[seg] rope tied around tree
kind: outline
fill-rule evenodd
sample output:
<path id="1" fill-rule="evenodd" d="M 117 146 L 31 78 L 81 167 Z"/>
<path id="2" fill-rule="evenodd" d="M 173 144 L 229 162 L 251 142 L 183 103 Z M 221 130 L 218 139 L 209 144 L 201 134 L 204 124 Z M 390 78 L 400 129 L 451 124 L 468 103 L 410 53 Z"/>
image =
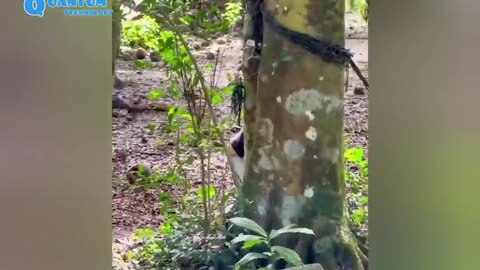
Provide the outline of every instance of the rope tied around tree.
<path id="1" fill-rule="evenodd" d="M 341 64 L 350 65 L 362 82 L 367 90 L 369 89 L 369 84 L 366 78 L 364 77 L 359 68 L 353 60 L 353 55 L 349 50 L 342 46 L 334 43 L 314 38 L 306 34 L 294 31 L 287 28 L 280 24 L 270 12 L 263 8 L 262 9 L 262 13 L 265 22 L 269 23 L 275 30 L 279 34 L 286 38 L 291 42 L 300 46 L 311 53 L 318 56 L 327 62 Z"/>

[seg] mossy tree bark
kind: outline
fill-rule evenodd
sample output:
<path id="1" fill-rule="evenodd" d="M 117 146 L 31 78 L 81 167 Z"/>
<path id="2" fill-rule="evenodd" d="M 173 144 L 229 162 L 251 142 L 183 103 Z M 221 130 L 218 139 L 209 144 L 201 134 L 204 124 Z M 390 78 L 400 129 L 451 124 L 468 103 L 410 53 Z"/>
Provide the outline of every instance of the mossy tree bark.
<path id="1" fill-rule="evenodd" d="M 281 239 L 282 244 L 294 249 L 299 253 L 305 263 L 321 263 L 325 270 L 346 269 L 365 269 L 363 264 L 366 260 L 362 255 L 348 226 L 345 204 L 345 192 L 343 150 L 343 132 L 344 110 L 343 102 L 344 84 L 344 65 L 326 62 L 297 45 L 279 35 L 270 24 L 263 22 L 261 56 L 245 51 L 243 72 L 246 90 L 245 115 L 246 166 L 241 203 L 244 215 L 256 221 L 267 230 L 276 229 L 292 224 L 313 229 L 315 237 L 296 235 Z M 278 23 L 291 30 L 303 33 L 315 38 L 330 41 L 340 45 L 344 44 L 344 16 L 345 0 L 265 0 L 263 4 L 265 9 L 275 16 Z M 245 24 L 245 39 L 258 39 L 254 32 L 261 25 L 254 22 L 258 15 L 254 10 L 259 1 L 247 1 Z"/>

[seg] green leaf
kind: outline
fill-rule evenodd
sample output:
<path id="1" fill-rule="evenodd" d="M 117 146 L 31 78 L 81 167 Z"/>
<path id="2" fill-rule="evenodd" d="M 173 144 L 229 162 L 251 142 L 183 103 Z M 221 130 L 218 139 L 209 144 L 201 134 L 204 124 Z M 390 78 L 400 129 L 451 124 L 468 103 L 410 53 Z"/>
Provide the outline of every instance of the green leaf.
<path id="1" fill-rule="evenodd" d="M 176 183 L 178 179 L 178 176 L 174 173 L 169 173 L 169 174 L 166 179 L 168 181 L 166 182 L 172 183 Z"/>
<path id="2" fill-rule="evenodd" d="M 175 106 L 171 106 L 168 111 L 168 118 L 170 122 L 172 120 L 175 113 L 177 109 L 177 107 Z"/>
<path id="3" fill-rule="evenodd" d="M 188 143 L 190 139 L 189 134 L 183 134 L 179 137 L 179 141 L 184 144 Z M 187 163 L 190 164 L 191 163 L 188 163 L 189 161 L 187 160 Z"/>
<path id="4" fill-rule="evenodd" d="M 287 248 L 279 246 L 274 246 L 272 247 L 271 248 L 272 252 L 278 256 L 278 257 L 282 258 L 286 261 L 293 266 L 298 266 L 303 265 L 303 264 L 299 255 L 294 250 Z"/>
<path id="5" fill-rule="evenodd" d="M 159 200 L 162 202 L 171 202 L 171 196 L 170 194 L 166 192 L 162 192 L 159 197 Z"/>
<path id="6" fill-rule="evenodd" d="M 143 69 L 145 65 L 143 61 L 141 60 L 136 59 L 134 63 L 136 68 L 141 69 Z"/>
<path id="7" fill-rule="evenodd" d="M 157 172 L 153 173 L 149 178 L 150 178 L 152 182 L 158 182 L 162 181 L 163 177 L 162 179 L 162 175 L 161 175 Z"/>
<path id="8" fill-rule="evenodd" d="M 173 97 L 177 100 L 181 98 L 182 96 L 182 94 L 180 90 L 176 84 L 172 89 L 172 93 Z"/>
<path id="9" fill-rule="evenodd" d="M 243 246 L 244 249 L 250 249 L 262 243 L 268 244 L 269 243 L 265 240 L 248 240 L 250 241 L 246 241 Z"/>
<path id="10" fill-rule="evenodd" d="M 345 158 L 349 161 L 354 163 L 359 164 L 364 160 L 364 149 L 360 147 L 356 148 L 347 149 L 345 152 Z"/>
<path id="11" fill-rule="evenodd" d="M 216 188 L 213 186 L 209 186 L 207 189 L 206 196 L 207 194 L 207 200 L 211 199 L 212 198 L 216 195 Z M 205 200 L 204 199 L 204 188 L 201 187 L 197 189 L 197 194 L 201 201 Z"/>
<path id="12" fill-rule="evenodd" d="M 237 243 L 249 241 L 254 240 L 263 240 L 266 238 L 256 235 L 248 235 L 242 234 L 238 236 L 230 241 L 232 245 L 233 244 L 237 244 Z"/>
<path id="13" fill-rule="evenodd" d="M 368 197 L 363 197 L 361 198 L 360 198 L 359 202 L 364 205 L 367 205 L 368 203 Z"/>
<path id="14" fill-rule="evenodd" d="M 147 125 L 147 129 L 148 129 L 150 134 L 153 134 L 156 128 L 156 125 L 153 123 L 148 123 Z"/>
<path id="15" fill-rule="evenodd" d="M 235 225 L 254 232 L 266 238 L 268 235 L 262 227 L 252 220 L 251 220 L 247 218 L 239 217 L 235 217 L 229 219 L 230 222 Z"/>
<path id="16" fill-rule="evenodd" d="M 364 208 L 360 208 L 353 214 L 352 218 L 355 224 L 356 223 L 358 225 L 365 223 L 365 222 L 367 218 L 367 212 Z"/>
<path id="17" fill-rule="evenodd" d="M 146 169 L 145 164 L 140 164 L 138 170 L 138 175 L 140 176 L 144 176 L 145 174 Z"/>
<path id="18" fill-rule="evenodd" d="M 223 103 L 223 97 L 219 92 L 215 92 L 213 95 L 212 99 L 212 103 L 215 105 L 217 105 Z"/>
<path id="19" fill-rule="evenodd" d="M 133 252 L 129 252 L 127 255 L 127 259 L 130 260 L 135 259 L 136 258 L 136 254 Z"/>
<path id="20" fill-rule="evenodd" d="M 134 233 L 134 238 L 138 239 L 149 240 L 147 239 L 152 239 L 155 235 L 155 233 L 153 229 L 151 228 L 147 228 L 143 229 L 137 229 Z"/>
<path id="21" fill-rule="evenodd" d="M 163 234 L 168 235 L 173 233 L 173 227 L 171 223 L 169 222 L 167 222 L 163 224 L 158 228 L 162 231 Z"/>
<path id="22" fill-rule="evenodd" d="M 193 17 L 194 16 L 189 15 L 185 15 L 187 16 L 182 16 L 184 17 L 180 18 L 180 21 L 186 24 L 190 24 L 196 21 L 195 20 Z"/>
<path id="23" fill-rule="evenodd" d="M 269 259 L 268 257 L 262 254 L 251 252 L 253 253 L 249 253 L 246 255 L 239 261 L 235 264 L 235 270 L 239 270 L 241 266 L 243 266 L 247 264 L 252 261 L 259 259 Z"/>
<path id="24" fill-rule="evenodd" d="M 234 90 L 236 86 L 236 82 L 235 84 L 228 86 L 222 89 L 222 90 L 225 94 L 232 95 L 233 95 Z"/>
<path id="25" fill-rule="evenodd" d="M 270 241 L 271 240 L 277 237 L 282 234 L 289 233 L 298 233 L 314 235 L 314 233 L 311 229 L 305 228 L 281 228 L 283 229 L 276 230 L 272 230 L 269 237 L 270 237 Z"/>
<path id="26" fill-rule="evenodd" d="M 205 70 L 210 71 L 214 69 L 215 67 L 216 66 L 212 63 L 209 63 L 205 65 Z"/>
<path id="27" fill-rule="evenodd" d="M 160 98 L 164 97 L 166 95 L 166 91 L 164 90 L 151 90 L 149 94 L 148 99 L 154 101 L 159 99 Z"/>
<path id="28" fill-rule="evenodd" d="M 186 109 L 185 107 L 181 106 L 180 106 L 178 107 L 177 108 L 176 114 L 180 117 L 184 117 L 182 118 L 189 117 L 185 115 L 190 115 Z"/>
<path id="29" fill-rule="evenodd" d="M 188 113 L 183 113 L 178 116 L 180 117 L 188 120 L 192 120 L 192 116 L 191 114 L 187 112 Z"/>

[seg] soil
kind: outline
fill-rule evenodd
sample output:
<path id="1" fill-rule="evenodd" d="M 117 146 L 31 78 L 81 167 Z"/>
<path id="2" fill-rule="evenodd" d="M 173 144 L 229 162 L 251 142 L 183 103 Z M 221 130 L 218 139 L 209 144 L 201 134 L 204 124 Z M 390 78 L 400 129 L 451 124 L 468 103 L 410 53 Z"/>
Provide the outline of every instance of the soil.
<path id="1" fill-rule="evenodd" d="M 113 218 L 113 269 L 133 269 L 132 264 L 123 262 L 122 258 L 133 244 L 132 235 L 136 228 L 157 227 L 162 223 L 163 219 L 159 209 L 159 193 L 166 190 L 173 196 L 180 191 L 174 189 L 141 191 L 128 188 L 128 184 L 125 178 L 127 171 L 132 167 L 141 163 L 148 163 L 154 171 L 165 171 L 175 163 L 175 148 L 171 139 L 161 132 L 161 127 L 167 122 L 167 112 L 155 111 L 145 111 L 137 113 L 133 116 L 124 110 L 113 110 L 112 115 L 113 127 L 112 152 L 113 180 L 112 190 L 113 200 L 112 204 Z M 368 136 L 368 92 L 359 79 L 350 68 L 348 89 L 345 94 L 345 126 L 346 136 L 350 137 L 349 146 L 354 147 L 362 146 L 367 150 Z M 164 89 L 167 82 L 165 71 L 161 62 L 152 63 L 156 66 L 149 70 L 136 71 L 134 62 L 118 60 L 117 67 L 119 77 L 130 82 L 125 89 L 116 92 L 124 97 L 146 103 L 150 90 L 155 89 Z M 200 40 L 191 40 L 192 43 L 200 44 L 195 51 L 201 64 L 213 63 L 208 54 L 215 53 L 219 48 L 223 53 L 220 74 L 218 78 L 217 87 L 224 87 L 228 85 L 227 73 L 235 74 L 240 66 L 242 40 L 236 35 L 226 35 L 216 38 L 222 42 L 212 42 L 208 45 Z M 346 14 L 346 47 L 354 53 L 354 60 L 362 71 L 363 75 L 367 78 L 368 62 L 368 35 L 367 28 L 358 15 L 352 14 Z M 225 169 L 226 159 L 223 155 L 216 155 L 212 161 L 214 170 L 212 174 L 213 183 L 217 188 L 230 189 L 233 185 L 233 180 Z M 194 162 L 187 172 L 188 177 L 198 186 L 200 180 L 197 162 Z M 224 107 L 217 110 L 217 116 L 230 116 L 229 101 Z M 175 105 L 175 100 L 168 95 L 161 100 L 168 105 Z M 155 123 L 158 127 L 152 135 L 147 127 L 149 123 Z M 366 234 L 368 228 L 364 227 L 359 230 Z M 366 189 L 360 192 L 366 193 Z"/>

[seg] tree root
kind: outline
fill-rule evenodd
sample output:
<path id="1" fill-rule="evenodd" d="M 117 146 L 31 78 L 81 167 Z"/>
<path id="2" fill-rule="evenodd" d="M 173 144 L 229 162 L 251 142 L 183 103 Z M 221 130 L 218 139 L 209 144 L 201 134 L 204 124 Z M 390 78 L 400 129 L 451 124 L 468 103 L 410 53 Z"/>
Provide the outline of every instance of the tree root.
<path id="1" fill-rule="evenodd" d="M 338 243 L 337 244 L 341 251 L 339 260 L 343 266 L 342 270 L 343 269 L 348 270 L 368 270 L 368 259 L 366 255 L 362 251 L 357 240 L 354 235 L 351 231 L 348 225 L 348 219 L 344 217 L 337 239 Z"/>

